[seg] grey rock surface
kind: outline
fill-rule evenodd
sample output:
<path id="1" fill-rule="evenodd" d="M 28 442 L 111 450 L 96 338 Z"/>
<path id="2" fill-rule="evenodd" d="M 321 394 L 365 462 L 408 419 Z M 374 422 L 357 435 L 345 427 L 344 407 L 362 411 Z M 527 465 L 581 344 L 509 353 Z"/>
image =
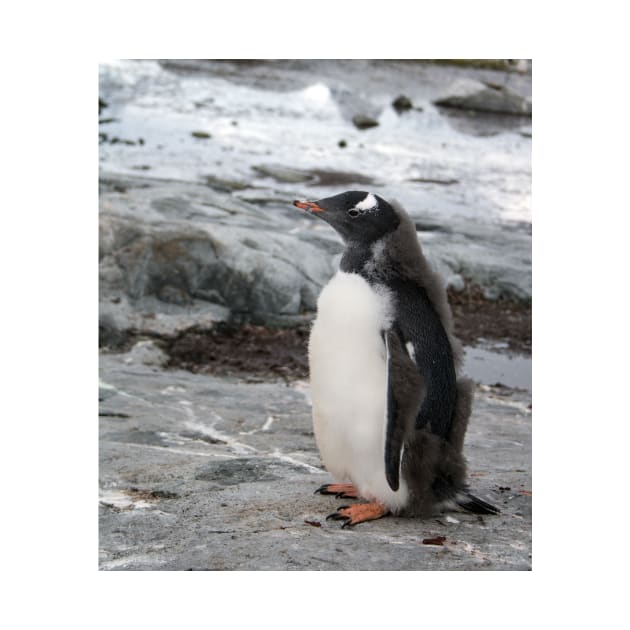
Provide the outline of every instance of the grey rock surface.
<path id="1" fill-rule="evenodd" d="M 461 219 L 452 221 L 446 226 L 433 226 L 429 232 L 419 231 L 419 239 L 429 261 L 447 281 L 455 274 L 463 278 L 472 279 L 485 290 L 492 293 L 492 299 L 503 297 L 526 301 L 530 301 L 532 296 L 531 274 L 522 272 L 525 265 L 531 267 L 531 224 L 515 223 L 489 227 L 485 224 Z"/>
<path id="2" fill-rule="evenodd" d="M 168 355 L 152 340 L 145 340 L 135 343 L 129 352 L 125 360 L 129 364 L 139 364 L 158 367 L 165 367 L 169 360 Z"/>
<path id="3" fill-rule="evenodd" d="M 530 100 L 515 93 L 503 85 L 492 83 L 485 83 L 471 78 L 459 78 L 449 86 L 444 95 L 432 102 L 437 105 L 477 111 L 529 116 L 532 112 L 532 105 Z"/>
<path id="4" fill-rule="evenodd" d="M 316 308 L 317 294 L 336 270 L 343 245 L 335 232 L 322 222 L 293 208 L 291 198 L 305 197 L 297 192 L 278 199 L 254 197 L 250 188 L 239 196 L 195 183 L 164 181 L 134 176 L 104 178 L 101 194 L 99 283 L 101 332 L 106 342 L 126 333 L 172 336 L 191 328 L 211 328 L 216 322 L 229 320 L 268 324 L 299 322 Z M 420 240 L 428 258 L 446 281 L 454 275 L 471 279 L 495 291 L 492 295 L 531 300 L 531 274 L 522 270 L 531 266 L 531 225 L 520 223 L 490 225 L 465 219 L 451 219 L 447 224 L 429 223 L 409 208 L 418 225 Z M 266 172 L 278 175 L 278 168 Z"/>
<path id="5" fill-rule="evenodd" d="M 99 96 L 103 105 L 100 127 L 100 325 L 105 345 L 115 346 L 129 332 L 170 337 L 190 327 L 210 328 L 218 321 L 250 321 L 263 324 L 293 323 L 312 313 L 318 292 L 335 270 L 342 244 L 330 227 L 292 207 L 292 199 L 318 199 L 349 189 L 371 190 L 387 199 L 398 199 L 417 222 L 420 238 L 427 255 L 446 280 L 456 275 L 497 295 L 527 300 L 531 299 L 531 124 L 525 137 L 521 117 L 484 115 L 470 118 L 453 109 L 439 108 L 432 103 L 456 79 L 472 80 L 498 94 L 482 82 L 504 85 L 526 102 L 531 97 L 531 75 L 416 63 L 370 60 L 327 61 L 290 60 L 252 64 L 192 60 L 112 62 L 101 65 Z M 351 121 L 358 114 L 366 114 L 379 124 L 368 131 L 359 131 Z M 416 107 L 399 116 L 391 102 L 403 93 Z M 192 137 L 197 130 L 211 135 L 207 138 Z"/>
<path id="6" fill-rule="evenodd" d="M 132 330 L 142 333 L 174 334 L 188 327 L 210 327 L 214 322 L 241 316 L 271 324 L 275 318 L 296 316 L 315 309 L 317 294 L 333 272 L 333 261 L 316 246 L 292 235 L 290 231 L 297 223 L 282 217 L 282 213 L 267 213 L 261 208 L 199 185 L 181 183 L 147 182 L 136 186 L 124 192 L 103 192 L 100 222 L 100 260 L 101 324 L 115 330 Z"/>
<path id="7" fill-rule="evenodd" d="M 377 120 L 369 116 L 361 114 L 356 114 L 352 119 L 353 124 L 359 129 L 366 129 L 378 126 L 379 124 Z"/>
<path id="8" fill-rule="evenodd" d="M 502 509 L 500 516 L 483 518 L 455 512 L 426 520 L 389 517 L 341 531 L 339 524 L 324 518 L 342 503 L 337 499 L 312 493 L 330 478 L 321 468 L 311 426 L 308 384 L 301 382 L 249 382 L 243 379 L 215 378 L 128 362 L 126 354 L 101 355 L 100 415 L 100 570 L 529 570 L 531 566 L 531 400 L 528 392 L 479 386 L 465 446 L 473 490 Z M 421 541 L 445 535 L 443 546 L 427 545 Z"/>

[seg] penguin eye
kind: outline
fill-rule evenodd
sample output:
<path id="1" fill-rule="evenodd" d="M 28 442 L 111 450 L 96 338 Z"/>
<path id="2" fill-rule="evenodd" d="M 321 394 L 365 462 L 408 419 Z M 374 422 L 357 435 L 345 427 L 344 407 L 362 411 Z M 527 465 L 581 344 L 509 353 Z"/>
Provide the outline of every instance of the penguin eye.
<path id="1" fill-rule="evenodd" d="M 360 211 L 359 210 L 355 208 L 352 208 L 348 210 L 348 215 L 352 217 L 353 218 L 355 218 L 360 215 Z"/>

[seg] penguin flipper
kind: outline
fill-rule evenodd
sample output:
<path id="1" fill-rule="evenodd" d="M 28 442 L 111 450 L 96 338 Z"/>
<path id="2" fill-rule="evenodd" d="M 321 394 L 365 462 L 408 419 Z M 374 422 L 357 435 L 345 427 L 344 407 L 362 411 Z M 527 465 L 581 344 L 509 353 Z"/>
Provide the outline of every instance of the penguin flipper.
<path id="1" fill-rule="evenodd" d="M 406 351 L 400 336 L 393 328 L 384 333 L 384 337 L 387 356 L 387 415 L 385 441 L 385 470 L 387 482 L 393 491 L 397 491 L 399 487 L 401 454 L 405 438 L 409 432 L 414 430 L 415 421 L 425 397 L 426 393 L 425 383 L 415 364 Z"/>

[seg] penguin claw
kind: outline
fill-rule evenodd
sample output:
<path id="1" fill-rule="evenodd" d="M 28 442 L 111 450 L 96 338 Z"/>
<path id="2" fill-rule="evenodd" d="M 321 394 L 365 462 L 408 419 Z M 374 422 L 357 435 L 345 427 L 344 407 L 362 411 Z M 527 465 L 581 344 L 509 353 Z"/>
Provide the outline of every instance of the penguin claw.
<path id="1" fill-rule="evenodd" d="M 325 520 L 341 520 L 345 521 L 341 528 L 343 529 L 351 527 L 359 523 L 380 518 L 389 513 L 383 504 L 375 502 L 369 503 L 361 503 L 348 506 L 340 506 L 337 511 L 327 516 Z"/>
<path id="2" fill-rule="evenodd" d="M 350 483 L 341 483 L 337 484 L 325 484 L 321 486 L 315 492 L 315 494 L 329 495 L 333 495 L 337 498 L 347 498 L 354 499 L 359 497 L 358 492 L 355 486 Z"/>
<path id="3" fill-rule="evenodd" d="M 340 506 L 337 510 L 337 511 L 332 513 L 327 516 L 326 515 L 326 520 L 332 519 L 333 520 L 350 520 L 350 517 L 346 515 L 341 514 L 341 510 L 347 509 L 350 506 Z"/>

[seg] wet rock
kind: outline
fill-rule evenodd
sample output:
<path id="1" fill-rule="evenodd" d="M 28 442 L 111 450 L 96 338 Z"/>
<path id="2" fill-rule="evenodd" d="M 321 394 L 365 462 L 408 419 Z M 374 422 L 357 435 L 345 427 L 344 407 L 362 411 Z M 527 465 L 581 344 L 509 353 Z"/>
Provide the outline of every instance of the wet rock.
<path id="1" fill-rule="evenodd" d="M 460 274 L 453 274 L 447 279 L 446 284 L 446 289 L 451 289 L 456 292 L 460 292 L 463 291 L 466 285 L 465 281 Z"/>
<path id="2" fill-rule="evenodd" d="M 125 191 L 130 188 L 147 188 L 149 185 L 144 178 L 139 177 L 135 175 L 131 176 L 128 176 L 116 174 L 107 175 L 101 174 L 99 177 L 99 194 L 115 191 L 122 188 Z"/>
<path id="3" fill-rule="evenodd" d="M 186 307 L 168 305 L 151 296 L 146 296 L 135 301 L 124 295 L 118 303 L 113 303 L 105 299 L 109 289 L 105 287 L 102 291 L 99 307 L 99 347 L 111 350 L 125 350 L 136 336 L 154 336 L 162 338 L 174 337 L 187 330 L 211 330 L 219 323 L 229 320 L 233 314 L 224 306 L 210 301 L 194 300 L 192 304 Z"/>
<path id="4" fill-rule="evenodd" d="M 266 323 L 284 318 L 302 318 L 302 313 L 315 310 L 317 294 L 333 272 L 333 263 L 330 256 L 322 254 L 320 247 L 287 233 L 294 224 L 237 199 L 211 191 L 204 186 L 180 185 L 175 195 L 173 185 L 154 185 L 147 189 L 131 188 L 124 200 L 112 193 L 102 193 L 102 201 L 107 207 L 100 215 L 100 256 L 101 326 L 106 342 L 118 343 L 123 330 L 174 336 L 187 327 L 201 326 L 211 328 L 216 322 L 228 319 Z"/>
<path id="5" fill-rule="evenodd" d="M 516 132 L 522 125 L 523 117 L 514 115 L 507 115 L 503 113 L 469 110 L 450 107 L 443 107 L 441 112 L 445 119 L 453 129 L 460 133 L 467 135 L 481 137 L 490 137 L 509 132 Z"/>
<path id="6" fill-rule="evenodd" d="M 357 114 L 352 119 L 353 124 L 359 129 L 362 130 L 374 127 L 379 125 L 379 122 L 375 119 L 367 115 Z"/>
<path id="7" fill-rule="evenodd" d="M 407 181 L 418 183 L 424 183 L 444 185 L 449 185 L 458 184 L 459 180 L 451 178 L 447 179 L 431 178 L 412 178 Z"/>
<path id="8" fill-rule="evenodd" d="M 205 178 L 206 185 L 211 188 L 220 192 L 229 192 L 243 190 L 247 189 L 249 187 L 247 183 L 240 181 L 222 178 L 211 175 L 206 175 Z"/>
<path id="9" fill-rule="evenodd" d="M 531 101 L 522 97 L 503 85 L 485 83 L 472 79 L 462 78 L 457 80 L 448 88 L 443 96 L 433 101 L 434 105 L 477 111 L 519 115 L 531 115 L 532 111 Z"/>
<path id="10" fill-rule="evenodd" d="M 158 62 L 141 61 L 102 65 L 99 96 L 110 105 L 105 116 L 118 118 L 115 124 L 101 126 L 100 166 L 106 173 L 101 183 L 101 338 L 117 348 L 144 334 L 171 335 L 188 327 L 212 328 L 217 322 L 253 319 L 262 323 L 295 321 L 308 315 L 313 296 L 334 271 L 342 245 L 331 228 L 291 207 L 292 198 L 317 199 L 349 189 L 372 190 L 386 198 L 399 198 L 420 224 L 439 224 L 441 229 L 420 234 L 424 250 L 446 278 L 458 274 L 468 282 L 499 287 L 503 295 L 530 297 L 531 235 L 512 234 L 502 223 L 527 218 L 530 187 L 530 142 L 517 134 L 531 121 L 520 117 L 444 108 L 436 125 L 433 105 L 422 118 L 409 113 L 403 126 L 391 104 L 395 95 L 411 96 L 422 104 L 432 102 L 455 76 L 489 79 L 496 87 L 506 82 L 520 94 L 530 94 L 531 76 L 412 63 L 360 60 L 340 61 L 290 60 L 249 65 L 189 60 L 185 72 L 166 71 Z M 510 122 L 509 132 L 483 143 L 463 133 L 450 121 L 474 115 L 473 128 L 492 118 Z M 359 142 L 351 118 L 358 112 L 380 122 L 379 143 Z M 203 120 L 223 120 L 228 134 L 213 135 L 213 141 L 191 138 L 190 132 L 207 130 Z M 199 91 L 200 80 L 214 97 L 205 97 Z M 152 165 L 143 176 L 137 165 Z M 430 178 L 419 182 L 408 182 L 408 177 Z M 253 130 L 265 131 L 251 141 Z M 139 134 L 148 139 L 142 149 Z M 191 79 L 191 68 L 200 74 Z"/>
<path id="11" fill-rule="evenodd" d="M 480 68 L 501 71 L 515 71 L 521 73 L 526 72 L 531 66 L 531 60 L 499 59 L 437 59 L 429 61 L 435 64 L 456 66 L 464 68 Z"/>
<path id="12" fill-rule="evenodd" d="M 274 179 L 280 182 L 289 183 L 303 183 L 313 181 L 314 177 L 312 174 L 305 171 L 277 165 L 257 165 L 252 167 L 255 171 L 264 176 L 272 177 Z"/>
<path id="13" fill-rule="evenodd" d="M 329 270 L 328 265 L 319 263 L 321 256 L 316 248 L 284 234 L 244 228 L 221 226 L 208 226 L 205 230 L 176 226 L 157 226 L 142 221 L 131 226 L 112 217 L 104 217 L 115 242 L 125 242 L 124 246 L 106 253 L 107 262 L 121 273 L 113 277 L 111 268 L 102 277 L 105 287 L 122 290 L 130 298 L 137 302 L 148 296 L 154 296 L 165 305 L 188 307 L 197 300 L 212 301 L 238 313 L 295 315 L 304 310 L 314 310 L 316 296 Z"/>
<path id="14" fill-rule="evenodd" d="M 292 207 L 289 199 L 272 193 L 245 200 L 230 192 L 221 192 L 200 184 L 166 182 L 128 175 L 119 177 L 102 177 L 101 194 L 99 286 L 101 294 L 99 331 L 102 346 L 114 349 L 126 346 L 130 335 L 174 336 L 190 328 L 212 329 L 218 322 L 228 321 L 269 325 L 299 324 L 315 310 L 317 295 L 336 269 L 342 245 L 335 233 Z M 525 230 L 468 221 L 450 221 L 447 226 L 428 218 L 414 217 L 426 255 L 445 279 L 456 274 L 483 287 L 495 287 L 503 297 L 531 300 L 531 277 L 521 271 L 531 260 L 531 235 Z M 339 171 L 311 170 L 308 175 L 333 187 L 370 186 L 371 178 L 357 173 Z"/>
<path id="15" fill-rule="evenodd" d="M 414 224 L 418 232 L 444 232 L 448 233 L 452 230 L 447 226 L 436 223 L 432 223 L 424 221 L 420 221 L 416 220 Z"/>
<path id="16" fill-rule="evenodd" d="M 272 177 L 278 181 L 286 183 L 307 183 L 308 185 L 329 186 L 338 186 L 354 184 L 376 184 L 375 180 L 370 176 L 360 173 L 330 169 L 318 169 L 302 170 L 273 165 L 262 165 L 253 167 L 259 173 Z"/>
<path id="17" fill-rule="evenodd" d="M 397 113 L 401 113 L 409 110 L 413 108 L 413 104 L 411 100 L 407 96 L 403 95 L 399 95 L 392 103 L 393 108 L 395 109 Z"/>
<path id="18" fill-rule="evenodd" d="M 168 355 L 152 340 L 144 340 L 135 344 L 126 358 L 126 362 L 130 364 L 140 364 L 150 366 L 163 367 L 168 363 L 169 359 Z"/>
<path id="19" fill-rule="evenodd" d="M 357 184 L 371 185 L 378 185 L 378 182 L 370 176 L 359 173 L 347 171 L 319 169 L 314 169 L 310 172 L 317 178 L 317 184 L 323 186 L 341 186 Z"/>
<path id="20" fill-rule="evenodd" d="M 531 275 L 523 273 L 523 265 L 531 266 L 531 235 L 526 227 L 503 225 L 495 232 L 496 226 L 466 220 L 451 221 L 446 229 L 432 230 L 430 238 L 420 237 L 421 243 L 429 261 L 445 280 L 454 274 L 459 274 L 473 284 L 478 285 L 488 290 L 488 296 L 493 296 L 527 302 L 531 300 L 532 292 Z M 483 250 L 477 246 L 479 242 L 485 242 Z"/>

